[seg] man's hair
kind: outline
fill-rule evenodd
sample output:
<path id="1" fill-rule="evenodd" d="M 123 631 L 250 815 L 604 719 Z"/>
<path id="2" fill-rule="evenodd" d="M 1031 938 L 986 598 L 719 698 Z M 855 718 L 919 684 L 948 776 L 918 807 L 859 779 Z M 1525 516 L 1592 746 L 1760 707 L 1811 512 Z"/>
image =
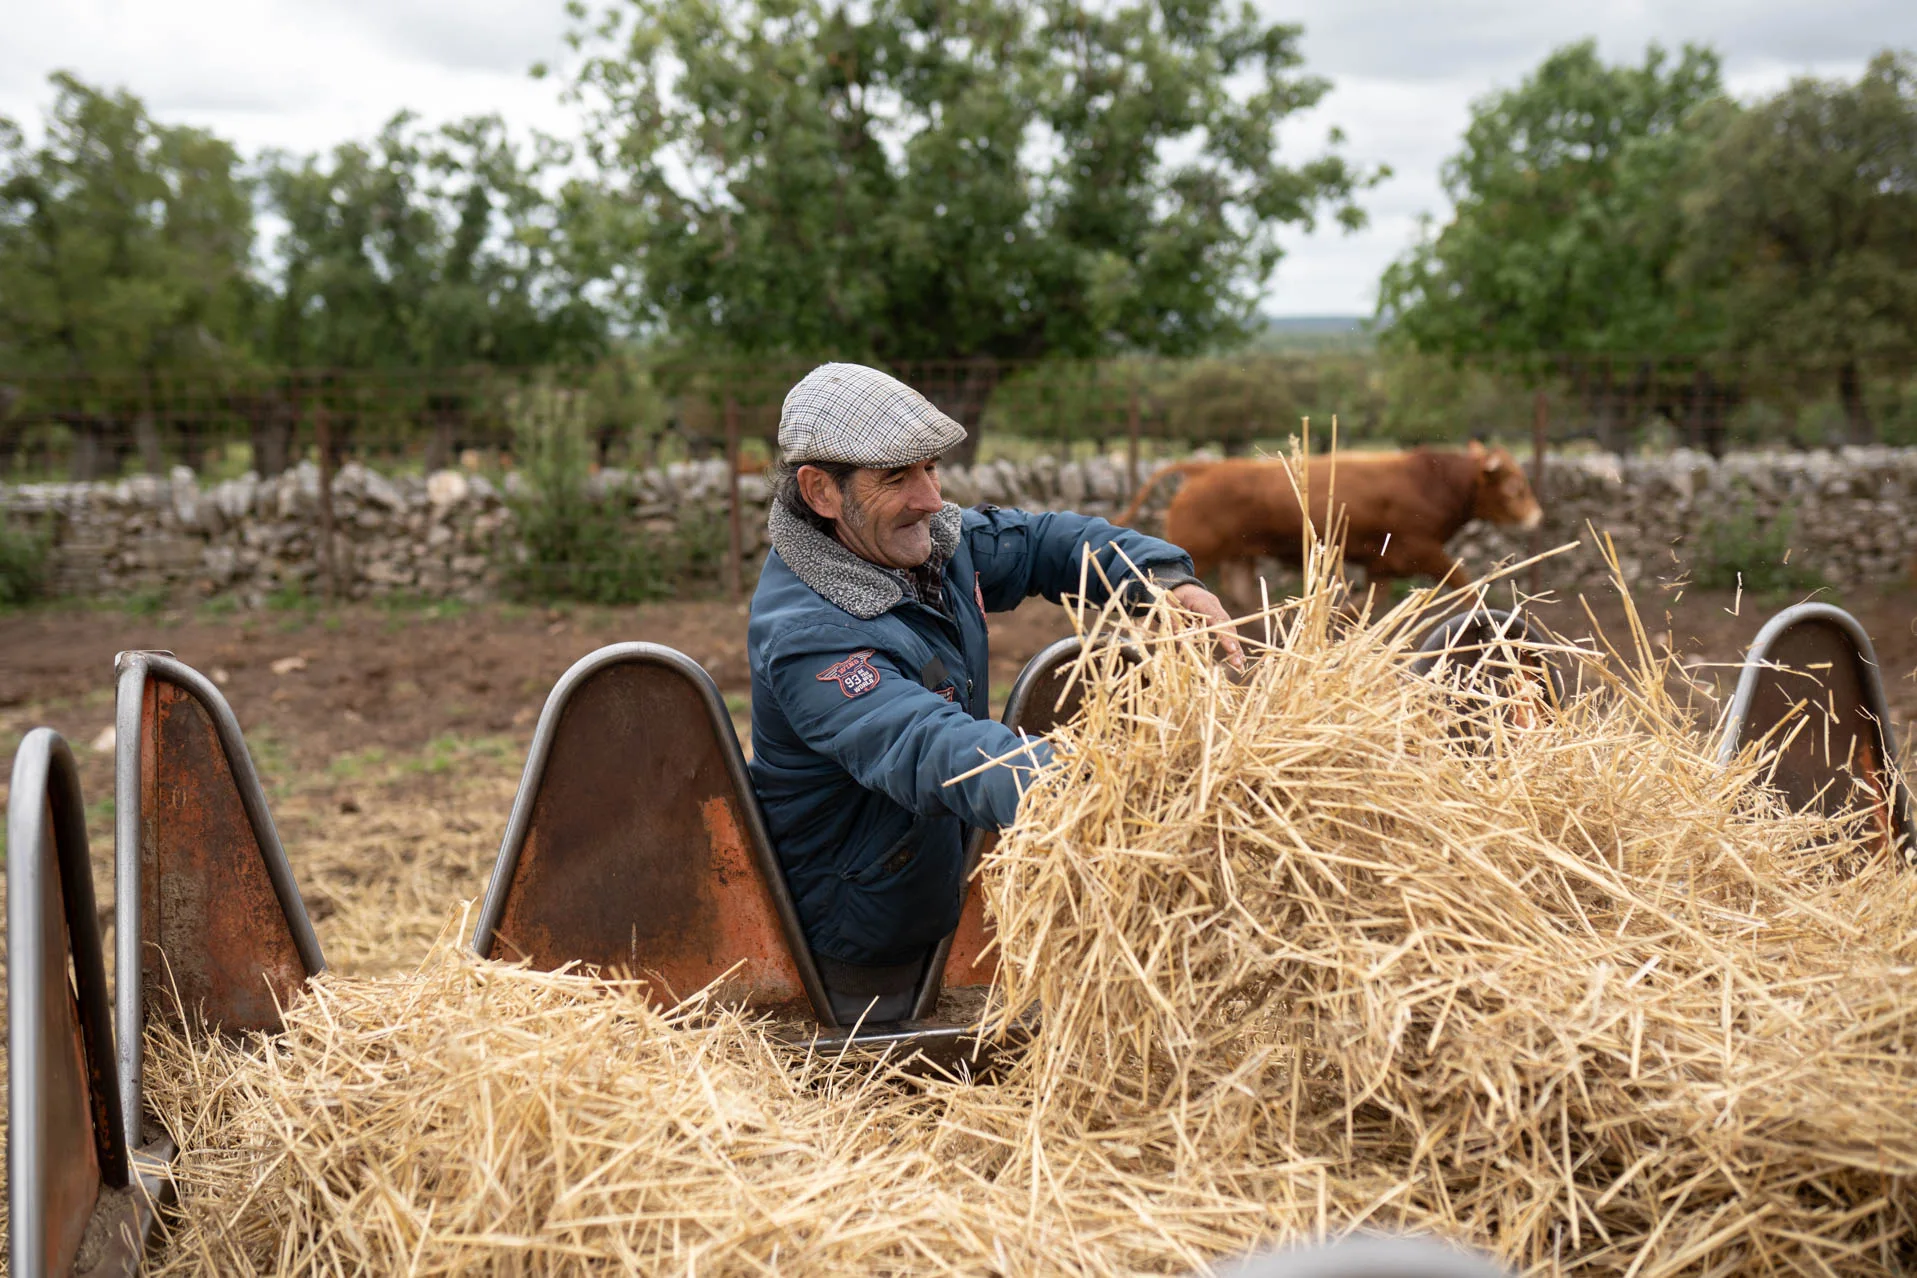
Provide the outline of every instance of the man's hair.
<path id="1" fill-rule="evenodd" d="M 805 500 L 798 481 L 798 472 L 804 466 L 810 465 L 826 473 L 843 494 L 850 476 L 861 467 L 851 463 L 826 461 L 790 462 L 776 458 L 769 472 L 773 499 L 789 512 L 814 527 L 829 534 L 833 532 L 833 521 L 819 514 Z"/>

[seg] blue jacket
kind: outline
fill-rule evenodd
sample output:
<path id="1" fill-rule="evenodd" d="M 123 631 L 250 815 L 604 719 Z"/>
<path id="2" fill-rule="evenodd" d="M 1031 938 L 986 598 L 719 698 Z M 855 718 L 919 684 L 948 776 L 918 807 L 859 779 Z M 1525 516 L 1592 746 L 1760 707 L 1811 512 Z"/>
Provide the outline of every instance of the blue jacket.
<path id="1" fill-rule="evenodd" d="M 1091 516 L 951 506 L 933 518 L 933 558 L 945 610 L 923 601 L 909 576 L 869 563 L 775 504 L 771 521 L 772 544 L 753 599 L 748 633 L 752 681 L 752 778 L 808 940 L 815 953 L 855 965 L 908 963 L 956 926 L 963 900 L 964 827 L 1001 828 L 1014 821 L 1024 780 L 1050 757 L 1043 743 L 1032 747 L 1025 767 L 996 766 L 949 787 L 945 781 L 1019 748 L 1019 736 L 990 716 L 986 611 L 1007 611 L 1032 594 L 1055 601 L 1080 589 L 1082 552 L 1089 547 L 1116 588 L 1144 594 L 1126 561 L 1161 578 L 1190 579 L 1191 561 L 1175 546 Z M 1101 604 L 1109 592 L 1093 570 L 1086 595 Z"/>

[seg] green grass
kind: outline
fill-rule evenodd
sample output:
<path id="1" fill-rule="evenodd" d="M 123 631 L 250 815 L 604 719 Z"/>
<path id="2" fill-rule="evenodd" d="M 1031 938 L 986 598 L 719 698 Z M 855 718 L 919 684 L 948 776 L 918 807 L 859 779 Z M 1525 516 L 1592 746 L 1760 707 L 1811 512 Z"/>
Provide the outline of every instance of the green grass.
<path id="1" fill-rule="evenodd" d="M 327 776 L 337 780 L 350 780 L 359 779 L 382 768 L 388 761 L 389 756 L 385 747 L 373 746 L 361 750 L 337 756 L 327 764 Z"/>
<path id="2" fill-rule="evenodd" d="M 433 599 L 415 595 L 395 595 L 381 598 L 379 603 L 386 616 L 382 626 L 387 633 L 395 633 L 414 623 L 464 620 L 473 610 L 474 605 L 464 599 L 454 598 Z M 517 615 L 524 615 L 524 609 Z"/>
<path id="3" fill-rule="evenodd" d="M 296 775 L 287 747 L 269 730 L 262 728 L 247 735 L 246 744 L 262 783 L 273 797 L 283 797 L 294 792 Z"/>
<path id="4" fill-rule="evenodd" d="M 401 762 L 400 771 L 437 775 L 446 773 L 467 762 L 500 760 L 515 752 L 515 743 L 508 737 L 501 735 L 487 735 L 464 737 L 451 734 L 440 734 L 430 740 L 418 755 Z"/>
<path id="5" fill-rule="evenodd" d="M 124 596 L 120 601 L 121 610 L 129 616 L 144 618 L 154 617 L 165 611 L 170 601 L 169 592 L 162 586 L 150 586 Z"/>

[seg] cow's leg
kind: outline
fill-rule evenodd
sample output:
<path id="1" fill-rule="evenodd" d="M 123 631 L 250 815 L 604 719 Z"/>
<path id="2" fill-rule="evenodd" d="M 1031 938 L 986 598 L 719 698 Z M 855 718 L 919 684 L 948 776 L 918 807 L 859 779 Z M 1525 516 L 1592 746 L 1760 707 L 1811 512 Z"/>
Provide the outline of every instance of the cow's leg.
<path id="1" fill-rule="evenodd" d="M 1383 578 L 1428 575 L 1441 585 L 1460 586 L 1466 584 L 1468 578 L 1461 562 L 1447 552 L 1442 544 L 1433 539 L 1413 537 L 1395 537 L 1365 564 L 1368 582 Z"/>
<path id="2" fill-rule="evenodd" d="M 1219 564 L 1220 597 L 1228 612 L 1235 616 L 1241 616 L 1257 610 L 1258 604 L 1258 590 L 1253 560 L 1231 559 Z"/>

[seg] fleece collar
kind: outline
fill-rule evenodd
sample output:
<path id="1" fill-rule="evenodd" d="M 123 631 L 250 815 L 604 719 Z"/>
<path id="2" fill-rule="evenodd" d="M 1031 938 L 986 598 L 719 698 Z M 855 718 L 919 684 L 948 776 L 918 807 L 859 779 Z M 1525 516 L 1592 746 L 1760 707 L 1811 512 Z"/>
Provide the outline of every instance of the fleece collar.
<path id="1" fill-rule="evenodd" d="M 898 604 L 912 590 L 908 574 L 864 560 L 842 545 L 835 538 L 788 511 L 780 502 L 772 503 L 768 523 L 771 545 L 783 561 L 806 585 L 833 604 L 861 620 L 873 620 Z M 932 545 L 930 563 L 941 571 L 957 548 L 962 520 L 961 507 L 949 502 L 929 520 Z"/>

